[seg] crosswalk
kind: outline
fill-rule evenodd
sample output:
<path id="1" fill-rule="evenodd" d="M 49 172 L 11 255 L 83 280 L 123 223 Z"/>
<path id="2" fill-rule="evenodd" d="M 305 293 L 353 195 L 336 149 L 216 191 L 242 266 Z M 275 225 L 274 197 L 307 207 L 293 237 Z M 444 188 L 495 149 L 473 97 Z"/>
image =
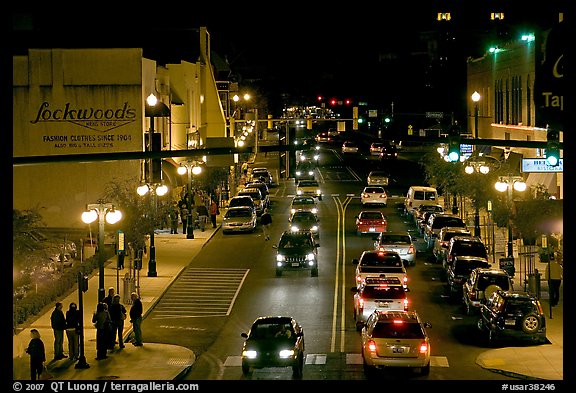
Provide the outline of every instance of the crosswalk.
<path id="1" fill-rule="evenodd" d="M 328 355 L 326 354 L 306 354 L 305 361 L 305 365 L 324 365 L 327 363 Z M 430 356 L 430 363 L 431 367 L 449 367 L 448 357 L 443 356 Z M 346 361 L 346 365 L 362 365 L 363 363 L 362 355 L 359 353 L 347 353 L 345 357 Z M 241 356 L 228 356 L 224 363 L 224 367 L 241 367 Z"/>

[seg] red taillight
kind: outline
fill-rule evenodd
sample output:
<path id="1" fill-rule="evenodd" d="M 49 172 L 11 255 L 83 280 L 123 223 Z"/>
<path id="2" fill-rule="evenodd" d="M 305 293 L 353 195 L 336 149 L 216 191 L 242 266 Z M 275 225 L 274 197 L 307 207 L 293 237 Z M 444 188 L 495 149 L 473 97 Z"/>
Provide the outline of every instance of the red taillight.
<path id="1" fill-rule="evenodd" d="M 362 309 L 364 308 L 364 302 L 363 298 L 359 298 L 359 308 Z"/>
<path id="2" fill-rule="evenodd" d="M 475 300 L 476 298 L 476 291 L 471 291 L 470 290 L 469 295 L 470 300 Z"/>
<path id="3" fill-rule="evenodd" d="M 414 246 L 412 245 L 409 247 L 408 254 L 414 254 L 416 251 Z"/>
<path id="4" fill-rule="evenodd" d="M 408 311 L 408 299 L 404 299 L 404 311 Z"/>
<path id="5" fill-rule="evenodd" d="M 419 349 L 420 353 L 425 354 L 428 352 L 429 347 L 427 342 L 422 342 L 420 345 Z"/>
<path id="6" fill-rule="evenodd" d="M 369 340 L 367 343 L 367 347 L 368 351 L 373 352 L 371 353 L 376 353 L 376 349 L 377 349 L 375 342 L 373 340 Z"/>
<path id="7" fill-rule="evenodd" d="M 444 248 L 448 247 L 448 242 L 446 241 L 442 241 L 441 243 L 441 247 L 446 247 Z"/>
<path id="8" fill-rule="evenodd" d="M 407 279 L 406 275 L 403 279 L 403 283 L 406 288 L 407 285 L 408 277 Z"/>

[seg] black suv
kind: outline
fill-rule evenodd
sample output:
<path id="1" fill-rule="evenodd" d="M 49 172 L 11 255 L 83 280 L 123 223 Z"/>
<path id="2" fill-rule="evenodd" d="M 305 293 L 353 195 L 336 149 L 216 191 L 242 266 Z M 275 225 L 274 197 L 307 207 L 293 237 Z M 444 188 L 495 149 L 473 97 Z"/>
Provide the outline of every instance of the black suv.
<path id="1" fill-rule="evenodd" d="M 277 250 L 276 257 L 276 276 L 280 277 L 284 270 L 293 270 L 310 269 L 313 277 L 318 276 L 318 266 L 317 249 L 320 245 L 316 240 L 311 232 L 307 231 L 299 231 L 297 232 L 285 231 L 281 236 L 278 244 L 272 246 Z"/>
<path id="2" fill-rule="evenodd" d="M 456 256 L 448 267 L 446 274 L 449 291 L 451 296 L 455 296 L 461 294 L 463 285 L 469 277 L 472 271 L 476 268 L 488 268 L 491 266 L 486 258 L 470 256 Z"/>
<path id="3" fill-rule="evenodd" d="M 489 343 L 493 343 L 498 339 L 507 339 L 530 340 L 539 343 L 547 343 L 546 334 L 546 319 L 540 302 L 536 296 L 526 292 L 519 292 L 498 290 L 481 306 L 478 327 L 481 331 L 487 332 Z"/>

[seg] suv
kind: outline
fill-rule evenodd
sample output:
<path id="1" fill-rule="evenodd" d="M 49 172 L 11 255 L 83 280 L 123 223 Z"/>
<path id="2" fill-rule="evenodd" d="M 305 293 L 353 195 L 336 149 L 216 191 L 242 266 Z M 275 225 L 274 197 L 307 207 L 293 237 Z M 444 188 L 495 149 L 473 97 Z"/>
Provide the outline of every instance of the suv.
<path id="1" fill-rule="evenodd" d="M 546 319 L 540 301 L 536 296 L 529 293 L 497 290 L 481 307 L 480 312 L 480 318 L 477 325 L 480 330 L 487 332 L 489 344 L 498 339 L 505 338 L 524 340 L 532 340 L 539 343 L 547 343 L 546 332 Z"/>
<path id="2" fill-rule="evenodd" d="M 419 368 L 422 375 L 428 375 L 430 371 L 430 357 L 431 351 L 429 338 L 426 329 L 433 327 L 430 323 L 422 321 L 415 311 L 377 311 L 370 315 L 363 328 L 361 333 L 362 355 L 365 373 L 370 373 L 373 369 L 393 367 L 409 368 Z"/>
<path id="3" fill-rule="evenodd" d="M 289 222 L 291 232 L 308 231 L 312 232 L 315 237 L 319 239 L 319 220 L 316 214 L 310 211 L 300 210 L 290 215 Z"/>
<path id="4" fill-rule="evenodd" d="M 467 228 L 457 227 L 443 227 L 440 231 L 438 235 L 434 240 L 433 250 L 433 255 L 437 263 L 440 263 L 444 261 L 446 257 L 447 248 L 448 248 L 450 240 L 455 236 L 471 236 L 471 232 Z"/>
<path id="5" fill-rule="evenodd" d="M 358 288 L 354 287 L 351 289 L 354 293 L 354 317 L 356 324 L 356 329 L 360 331 L 364 323 L 374 311 L 408 311 L 408 304 L 407 291 L 397 277 L 387 278 L 377 278 L 369 277 Z"/>
<path id="6" fill-rule="evenodd" d="M 383 232 L 379 234 L 374 243 L 374 249 L 381 251 L 394 251 L 398 253 L 405 264 L 414 266 L 416 262 L 416 256 L 417 252 L 410 234 L 406 231 L 389 231 L 387 232 Z"/>
<path id="7" fill-rule="evenodd" d="M 424 232 L 424 238 L 427 243 L 428 249 L 431 249 L 433 247 L 435 239 L 439 234 L 440 230 L 444 227 L 450 226 L 453 227 L 458 227 L 467 228 L 466 223 L 459 217 L 450 214 L 442 213 L 432 213 L 429 218 Z"/>
<path id="8" fill-rule="evenodd" d="M 320 245 L 316 241 L 312 233 L 308 231 L 294 232 L 284 231 L 281 236 L 278 245 L 273 245 L 273 248 L 277 250 L 276 257 L 276 276 L 281 277 L 284 270 L 293 270 L 310 269 L 313 277 L 318 276 L 318 266 L 317 249 Z"/>
<path id="9" fill-rule="evenodd" d="M 512 280 L 505 270 L 493 268 L 475 268 L 470 274 L 468 280 L 464 283 L 462 288 L 463 300 L 466 310 L 466 315 L 472 315 L 475 311 L 480 309 L 485 300 L 489 298 L 492 294 L 498 290 L 513 290 L 513 285 Z"/>
<path id="10" fill-rule="evenodd" d="M 452 264 L 456 256 L 470 256 L 482 258 L 488 261 L 488 255 L 486 247 L 479 237 L 466 235 L 467 236 L 462 236 L 458 235 L 451 238 L 446 251 L 446 256 L 443 262 L 444 271 L 447 271 L 448 267 Z"/>
<path id="11" fill-rule="evenodd" d="M 452 296 L 462 293 L 462 287 L 464 283 L 469 278 L 471 271 L 477 268 L 489 268 L 490 266 L 487 259 L 473 256 L 456 256 L 448 267 L 446 274 L 448 287 Z"/>
<path id="12" fill-rule="evenodd" d="M 366 250 L 368 251 L 363 251 L 359 259 L 352 259 L 352 264 L 357 265 L 355 274 L 356 282 L 356 286 L 358 287 L 369 277 L 377 277 L 386 278 L 397 277 L 402 283 L 405 288 L 407 287 L 407 272 L 403 262 L 398 252 L 392 251 Z"/>

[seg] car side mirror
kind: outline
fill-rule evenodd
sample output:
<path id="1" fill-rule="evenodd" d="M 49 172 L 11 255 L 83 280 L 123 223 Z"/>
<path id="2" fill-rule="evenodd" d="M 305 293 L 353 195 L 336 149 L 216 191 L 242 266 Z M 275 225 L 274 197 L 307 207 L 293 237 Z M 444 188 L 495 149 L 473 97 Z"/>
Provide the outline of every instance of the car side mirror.
<path id="1" fill-rule="evenodd" d="M 241 333 L 241 337 L 245 338 L 249 338 L 248 337 L 247 333 L 243 332 Z"/>

